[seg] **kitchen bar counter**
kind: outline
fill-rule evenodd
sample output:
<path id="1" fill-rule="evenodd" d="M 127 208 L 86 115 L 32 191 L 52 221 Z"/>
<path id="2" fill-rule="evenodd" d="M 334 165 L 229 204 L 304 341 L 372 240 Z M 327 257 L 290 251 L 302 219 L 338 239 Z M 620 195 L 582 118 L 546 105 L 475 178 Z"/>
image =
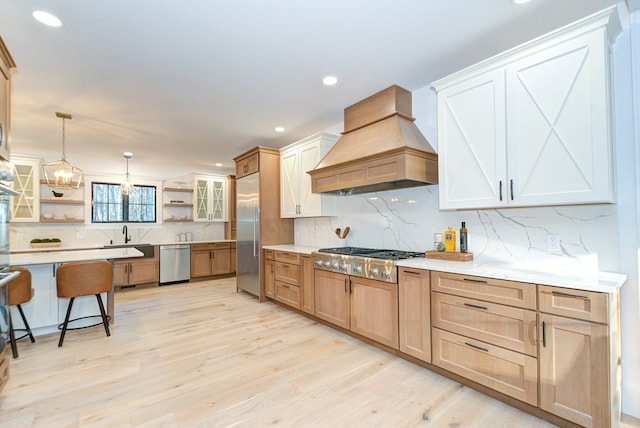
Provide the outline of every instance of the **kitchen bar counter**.
<path id="1" fill-rule="evenodd" d="M 11 248 L 11 254 L 32 253 L 52 252 L 69 251 L 104 249 L 110 245 L 117 246 L 126 245 L 122 243 L 115 244 L 96 244 L 74 245 L 62 245 L 59 247 L 29 248 Z M 237 242 L 234 240 L 219 239 L 221 240 L 210 240 L 188 241 L 172 241 L 131 243 L 125 244 L 133 246 L 138 245 L 152 245 L 156 246 L 167 245 L 192 244 L 227 242 Z"/>
<path id="2" fill-rule="evenodd" d="M 23 253 L 14 253 L 10 254 L 10 264 L 23 266 L 41 264 L 62 263 L 79 261 L 104 260 L 124 258 L 140 257 L 144 254 L 132 247 L 131 248 L 93 249 L 86 249 L 82 251 L 77 250 L 55 251 L 42 251 Z"/>
<path id="3" fill-rule="evenodd" d="M 531 283 L 597 292 L 616 293 L 627 279 L 625 274 L 605 272 L 595 272 L 583 275 L 573 274 L 568 270 L 564 270 L 561 266 L 553 266 L 548 263 L 542 263 L 530 266 L 491 261 L 484 261 L 478 260 L 463 262 L 421 258 L 417 258 L 398 261 L 396 265 L 405 267 L 485 277 Z M 544 272 L 544 268 L 549 269 Z"/>
<path id="4" fill-rule="evenodd" d="M 10 254 L 10 264 L 14 266 L 24 266 L 31 272 L 34 297 L 27 303 L 22 305 L 24 311 L 35 335 L 49 334 L 58 331 L 57 327 L 64 318 L 68 300 L 57 297 L 55 274 L 58 266 L 63 263 L 98 260 L 109 260 L 139 257 L 143 256 L 142 252 L 131 247 L 127 248 L 97 249 L 57 251 L 45 251 L 14 254 Z M 78 318 L 95 314 L 97 310 L 95 296 L 80 296 L 73 307 L 72 318 Z M 113 323 L 115 318 L 114 309 L 114 294 L 113 290 L 103 294 L 103 299 L 106 303 L 107 312 L 112 318 Z M 12 307 L 12 318 L 19 320 L 20 318 Z M 16 328 L 22 328 L 19 324 Z"/>

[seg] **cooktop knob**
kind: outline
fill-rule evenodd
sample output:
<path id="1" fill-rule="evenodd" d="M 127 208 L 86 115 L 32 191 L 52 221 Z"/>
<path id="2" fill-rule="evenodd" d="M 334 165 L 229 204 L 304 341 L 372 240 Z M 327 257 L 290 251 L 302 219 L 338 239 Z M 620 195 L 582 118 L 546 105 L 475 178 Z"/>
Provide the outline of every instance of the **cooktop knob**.
<path id="1" fill-rule="evenodd" d="M 374 268 L 370 270 L 370 276 L 375 277 L 379 276 L 378 275 L 378 268 Z"/>
<path id="2" fill-rule="evenodd" d="M 324 266 L 326 269 L 330 269 L 331 266 L 330 261 L 326 261 L 324 262 Z"/>
<path id="3" fill-rule="evenodd" d="M 383 272 L 383 274 L 384 278 L 389 279 L 391 278 L 391 273 L 390 271 L 387 271 Z"/>
<path id="4" fill-rule="evenodd" d="M 323 264 L 321 260 L 316 260 L 315 259 L 314 264 L 316 267 L 320 267 L 321 268 Z"/>
<path id="5" fill-rule="evenodd" d="M 339 271 L 339 266 L 338 262 L 333 262 L 332 265 L 332 269 L 337 271 L 338 269 Z"/>
<path id="6" fill-rule="evenodd" d="M 355 266 L 355 273 L 360 274 L 362 274 L 363 269 L 362 266 L 363 265 L 359 265 Z"/>
<path id="7" fill-rule="evenodd" d="M 341 271 L 346 273 L 348 270 L 348 265 L 345 263 L 344 262 L 341 266 Z"/>

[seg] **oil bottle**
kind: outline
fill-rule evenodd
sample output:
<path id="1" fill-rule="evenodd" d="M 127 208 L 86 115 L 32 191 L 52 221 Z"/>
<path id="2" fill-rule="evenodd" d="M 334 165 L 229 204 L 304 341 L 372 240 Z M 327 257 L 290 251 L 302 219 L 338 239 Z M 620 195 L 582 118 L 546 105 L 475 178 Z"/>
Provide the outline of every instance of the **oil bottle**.
<path id="1" fill-rule="evenodd" d="M 450 225 L 448 230 L 444 232 L 444 239 L 445 251 L 448 252 L 455 252 L 456 242 L 456 233 L 452 228 Z"/>
<path id="2" fill-rule="evenodd" d="M 460 233 L 460 252 L 465 253 L 467 252 L 468 248 L 468 242 L 467 229 L 464 220 L 461 224 Z"/>

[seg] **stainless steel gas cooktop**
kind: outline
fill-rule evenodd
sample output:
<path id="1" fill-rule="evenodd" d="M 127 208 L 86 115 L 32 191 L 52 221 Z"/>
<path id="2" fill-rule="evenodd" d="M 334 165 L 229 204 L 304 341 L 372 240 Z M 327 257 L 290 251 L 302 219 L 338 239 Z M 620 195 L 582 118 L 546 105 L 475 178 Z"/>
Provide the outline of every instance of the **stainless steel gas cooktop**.
<path id="1" fill-rule="evenodd" d="M 324 248 L 312 253 L 314 260 L 314 268 L 349 275 L 388 282 L 397 283 L 397 272 L 396 261 L 409 258 L 424 257 L 424 253 L 398 250 L 364 248 L 354 247 L 342 247 L 338 248 Z"/>

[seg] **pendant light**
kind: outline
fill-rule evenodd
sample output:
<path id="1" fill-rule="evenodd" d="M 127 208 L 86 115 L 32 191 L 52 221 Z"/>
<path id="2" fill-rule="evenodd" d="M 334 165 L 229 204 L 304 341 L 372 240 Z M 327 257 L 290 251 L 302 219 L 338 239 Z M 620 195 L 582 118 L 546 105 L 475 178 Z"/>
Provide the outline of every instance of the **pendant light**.
<path id="1" fill-rule="evenodd" d="M 125 178 L 121 185 L 122 189 L 123 195 L 129 195 L 130 188 L 134 185 L 133 184 L 130 177 L 129 170 L 129 160 L 133 155 L 133 153 L 129 152 L 124 152 L 124 157 L 126 160 L 126 171 Z"/>
<path id="2" fill-rule="evenodd" d="M 62 119 L 62 157 L 60 160 L 46 164 L 42 166 L 47 185 L 52 188 L 59 189 L 76 189 L 81 185 L 83 178 L 83 171 L 70 163 L 66 161 L 65 144 L 65 119 L 72 119 L 71 115 L 66 113 L 56 112 L 56 116 Z"/>

